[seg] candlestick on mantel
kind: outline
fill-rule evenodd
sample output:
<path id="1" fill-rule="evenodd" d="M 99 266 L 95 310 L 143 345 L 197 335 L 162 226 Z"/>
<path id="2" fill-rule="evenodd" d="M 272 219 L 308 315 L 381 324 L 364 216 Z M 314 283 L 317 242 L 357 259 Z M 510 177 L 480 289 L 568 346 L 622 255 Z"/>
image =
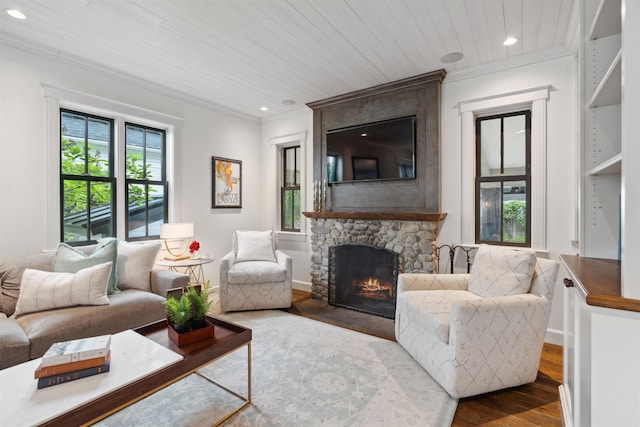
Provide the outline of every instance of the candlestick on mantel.
<path id="1" fill-rule="evenodd" d="M 322 192 L 321 212 L 322 211 L 324 212 L 326 209 L 326 197 L 327 183 L 325 178 L 323 181 Z"/>

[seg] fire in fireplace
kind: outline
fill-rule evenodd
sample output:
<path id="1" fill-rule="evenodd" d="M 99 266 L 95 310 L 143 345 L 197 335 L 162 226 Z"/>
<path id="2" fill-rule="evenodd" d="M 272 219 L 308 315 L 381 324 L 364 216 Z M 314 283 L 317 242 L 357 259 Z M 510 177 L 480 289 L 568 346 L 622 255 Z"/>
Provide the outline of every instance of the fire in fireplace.
<path id="1" fill-rule="evenodd" d="M 393 251 L 364 244 L 344 244 L 329 247 L 329 285 L 328 300 L 329 304 L 347 308 L 389 318 L 395 318 L 396 289 L 398 270 L 398 254 Z"/>

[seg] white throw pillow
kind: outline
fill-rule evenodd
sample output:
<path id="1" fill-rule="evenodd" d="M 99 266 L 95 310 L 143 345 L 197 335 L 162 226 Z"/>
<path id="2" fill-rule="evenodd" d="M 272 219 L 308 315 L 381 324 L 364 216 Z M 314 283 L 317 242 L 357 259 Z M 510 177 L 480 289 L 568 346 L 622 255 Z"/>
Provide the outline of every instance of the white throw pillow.
<path id="1" fill-rule="evenodd" d="M 235 262 L 254 261 L 267 261 L 276 262 L 273 231 L 252 231 L 236 230 L 237 252 Z"/>
<path id="2" fill-rule="evenodd" d="M 16 305 L 15 316 L 27 313 L 80 305 L 106 305 L 110 303 L 107 293 L 107 286 L 113 263 L 107 262 L 80 270 L 76 273 L 60 272 L 50 272 L 25 268 L 22 278 L 20 294 Z"/>
<path id="3" fill-rule="evenodd" d="M 531 250 L 519 250 L 482 244 L 478 249 L 470 272 L 469 285 L 469 291 L 484 297 L 504 296 L 522 294 L 529 292 L 537 258 L 535 252 Z"/>
<path id="4" fill-rule="evenodd" d="M 156 260 L 161 244 L 156 242 L 138 243 L 131 243 L 120 241 L 118 247 L 117 270 L 118 286 L 121 290 L 130 289 L 137 289 L 147 291 L 151 291 L 150 282 L 150 274 Z"/>

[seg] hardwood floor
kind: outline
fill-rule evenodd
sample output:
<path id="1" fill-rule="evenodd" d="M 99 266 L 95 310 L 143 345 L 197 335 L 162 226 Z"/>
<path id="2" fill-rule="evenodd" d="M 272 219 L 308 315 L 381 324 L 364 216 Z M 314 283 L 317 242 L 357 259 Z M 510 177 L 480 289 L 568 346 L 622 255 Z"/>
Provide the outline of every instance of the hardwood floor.
<path id="1" fill-rule="evenodd" d="M 562 347 L 545 343 L 543 350 L 537 379 L 534 383 L 470 398 L 460 399 L 452 424 L 453 427 L 474 426 L 490 426 L 494 427 L 511 426 L 543 426 L 547 427 L 562 426 L 560 411 L 558 388 L 562 381 Z M 310 298 L 309 293 L 293 290 L 293 302 Z"/>
<path id="2" fill-rule="evenodd" d="M 562 426 L 560 411 L 558 388 L 562 381 L 562 347 L 545 343 L 543 350 L 537 379 L 534 383 L 470 398 L 461 399 L 457 408 L 452 425 L 456 427 L 469 426 L 493 426 L 497 427 L 506 426 Z"/>

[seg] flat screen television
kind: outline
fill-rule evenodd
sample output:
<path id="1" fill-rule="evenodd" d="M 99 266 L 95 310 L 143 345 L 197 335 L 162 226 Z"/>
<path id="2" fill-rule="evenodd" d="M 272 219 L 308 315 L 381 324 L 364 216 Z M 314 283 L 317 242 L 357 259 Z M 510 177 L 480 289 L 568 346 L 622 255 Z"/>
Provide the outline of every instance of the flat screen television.
<path id="1" fill-rule="evenodd" d="M 327 131 L 326 139 L 327 169 L 327 179 L 329 183 L 399 179 L 415 179 L 415 116 L 410 116 L 336 129 Z"/>

